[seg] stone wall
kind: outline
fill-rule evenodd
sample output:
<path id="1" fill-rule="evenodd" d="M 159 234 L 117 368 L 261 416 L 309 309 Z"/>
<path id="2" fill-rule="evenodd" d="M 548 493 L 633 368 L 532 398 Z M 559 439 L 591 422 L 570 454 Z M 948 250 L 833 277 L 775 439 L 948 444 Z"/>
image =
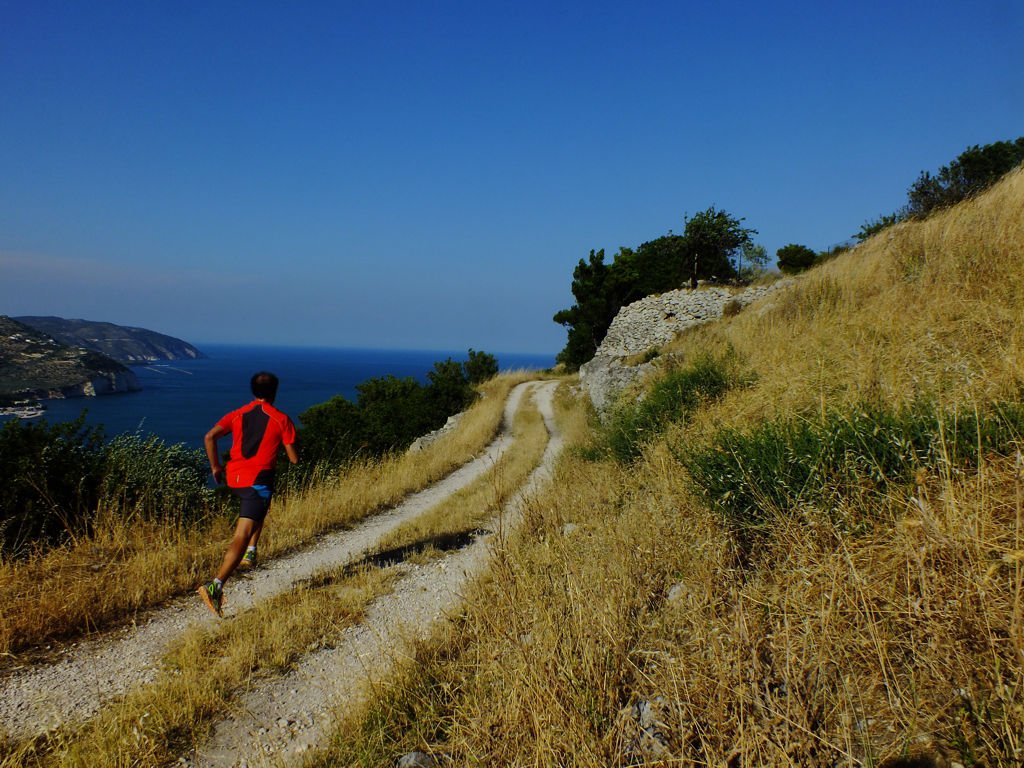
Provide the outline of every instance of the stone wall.
<path id="1" fill-rule="evenodd" d="M 622 308 L 613 321 L 594 358 L 580 368 L 581 383 L 599 412 L 606 410 L 620 392 L 654 367 L 651 363 L 628 365 L 623 359 L 655 349 L 672 340 L 684 329 L 722 318 L 726 306 L 735 301 L 738 310 L 794 282 L 788 277 L 768 285 L 736 289 L 719 286 L 703 286 L 696 289 L 681 289 L 646 297 Z"/>

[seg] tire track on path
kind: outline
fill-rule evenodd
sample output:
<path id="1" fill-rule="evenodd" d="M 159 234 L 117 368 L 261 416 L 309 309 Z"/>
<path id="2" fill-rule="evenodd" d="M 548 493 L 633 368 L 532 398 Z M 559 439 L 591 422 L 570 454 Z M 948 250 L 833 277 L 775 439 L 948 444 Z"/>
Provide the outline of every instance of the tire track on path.
<path id="1" fill-rule="evenodd" d="M 467 546 L 425 566 L 406 566 L 407 572 L 393 591 L 372 601 L 361 624 L 346 629 L 338 645 L 308 654 L 291 673 L 254 683 L 240 698 L 235 712 L 215 725 L 209 741 L 180 761 L 183 765 L 207 768 L 253 768 L 264 765 L 282 766 L 299 763 L 310 750 L 325 745 L 347 710 L 352 712 L 369 701 L 374 683 L 380 681 L 397 661 L 410 657 L 415 642 L 427 639 L 439 622 L 461 606 L 464 588 L 488 568 L 493 545 L 515 528 L 527 499 L 548 481 L 563 443 L 553 415 L 553 396 L 559 382 L 546 382 L 536 387 L 535 396 L 550 438 L 540 463 L 511 500 L 488 527 L 499 532 L 480 536 Z"/>
<path id="2" fill-rule="evenodd" d="M 106 703 L 154 680 L 161 670 L 161 660 L 173 642 L 194 625 L 213 627 L 218 620 L 192 594 L 139 617 L 134 625 L 70 644 L 58 661 L 13 671 L 0 680 L 0 730 L 13 741 L 34 737 L 68 723 L 79 722 L 96 714 Z M 512 422 L 525 392 L 536 383 L 517 384 L 506 400 L 501 433 L 478 456 L 433 485 L 408 497 L 401 503 L 348 529 L 325 535 L 308 548 L 266 563 L 247 577 L 232 579 L 224 616 L 228 619 L 320 572 L 354 562 L 372 550 L 384 535 L 466 486 L 490 468 L 512 444 Z"/>

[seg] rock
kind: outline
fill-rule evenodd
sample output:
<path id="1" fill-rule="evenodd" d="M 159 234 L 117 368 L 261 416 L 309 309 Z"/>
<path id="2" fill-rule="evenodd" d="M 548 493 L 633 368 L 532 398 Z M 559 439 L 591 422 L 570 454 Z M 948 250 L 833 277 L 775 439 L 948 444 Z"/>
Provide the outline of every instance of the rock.
<path id="1" fill-rule="evenodd" d="M 580 367 L 580 382 L 599 414 L 605 413 L 618 395 L 654 368 L 651 361 L 633 365 L 626 364 L 625 359 L 648 352 L 656 353 L 658 348 L 672 340 L 683 330 L 721 318 L 727 306 L 741 308 L 793 283 L 793 279 L 786 278 L 769 285 L 751 287 L 737 292 L 721 286 L 706 287 L 695 290 L 681 289 L 643 298 L 622 308 L 612 322 L 593 359 Z"/>
<path id="2" fill-rule="evenodd" d="M 456 428 L 464 412 L 450 416 L 442 427 L 418 438 L 412 443 L 408 449 L 408 453 L 416 453 L 422 450 Z"/>
<path id="3" fill-rule="evenodd" d="M 619 712 L 616 724 L 623 737 L 624 748 L 623 755 L 627 764 L 638 765 L 649 761 L 664 760 L 670 758 L 672 754 L 667 735 L 668 729 L 664 722 L 664 711 L 667 701 L 659 695 L 651 699 L 643 699 Z"/>
<path id="4" fill-rule="evenodd" d="M 423 752 L 415 751 L 404 755 L 397 761 L 397 768 L 436 768 L 438 763 L 434 757 Z"/>

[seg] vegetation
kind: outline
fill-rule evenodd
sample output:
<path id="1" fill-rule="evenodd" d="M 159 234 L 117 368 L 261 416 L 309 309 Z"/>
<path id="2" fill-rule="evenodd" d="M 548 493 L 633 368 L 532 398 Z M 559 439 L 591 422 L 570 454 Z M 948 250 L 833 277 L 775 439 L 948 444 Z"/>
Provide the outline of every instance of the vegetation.
<path id="1" fill-rule="evenodd" d="M 789 244 L 777 249 L 777 263 L 779 270 L 785 274 L 794 274 L 804 271 L 812 266 L 817 258 L 816 252 L 806 246 L 795 244 Z"/>
<path id="2" fill-rule="evenodd" d="M 102 429 L 85 426 L 84 415 L 71 422 L 54 424 L 7 421 L 0 430 L 0 474 L 5 480 L 0 486 L 0 557 L 24 556 L 32 549 L 88 537 L 102 509 L 119 511 L 126 520 L 165 517 L 170 525 L 178 525 L 201 519 L 215 508 L 213 494 L 206 490 L 208 470 L 205 454 L 138 434 L 125 434 L 105 444 Z"/>
<path id="3" fill-rule="evenodd" d="M 968 148 L 950 163 L 942 167 L 934 175 L 924 170 L 909 189 L 907 204 L 900 210 L 865 223 L 854 237 L 861 242 L 898 222 L 913 219 L 919 219 L 968 199 L 987 189 L 1013 169 L 1024 163 L 1024 136 L 1012 141 L 1001 141 L 981 146 L 975 145 Z"/>
<path id="4" fill-rule="evenodd" d="M 736 368 L 736 361 L 728 354 L 717 360 L 704 354 L 685 367 L 670 369 L 651 386 L 642 399 L 622 398 L 603 423 L 595 425 L 594 441 L 584 454 L 593 457 L 610 457 L 620 462 L 630 462 L 639 458 L 645 446 L 661 435 L 670 424 L 684 422 L 700 407 L 708 401 L 716 399 L 741 380 Z"/>
<path id="5" fill-rule="evenodd" d="M 89 531 L 54 548 L 34 548 L 18 559 L 0 558 L 0 588 L 4 595 L 4 610 L 0 615 L 0 653 L 16 661 L 10 654 L 51 638 L 80 634 L 83 630 L 110 626 L 131 618 L 136 612 L 191 589 L 218 563 L 233 524 L 233 516 L 217 513 L 183 521 L 168 513 L 146 517 L 124 513 L 118 505 L 100 505 Z M 505 400 L 512 387 L 530 378 L 528 373 L 503 374 L 482 385 L 484 396 L 470 407 L 456 431 L 415 454 L 392 454 L 376 459 L 363 459 L 329 471 L 323 468 L 301 490 L 276 498 L 272 524 L 259 542 L 263 558 L 278 556 L 314 540 L 318 535 L 350 525 L 441 478 L 476 455 L 496 435 L 501 423 Z M 59 601 L 39 601 L 40 590 L 62 597 Z"/>
<path id="6" fill-rule="evenodd" d="M 742 220 L 713 206 L 691 217 L 684 218 L 684 235 L 669 234 L 640 245 L 636 250 L 621 248 L 610 265 L 604 262 L 605 250 L 591 251 L 588 260 L 580 260 L 573 273 L 572 291 L 576 304 L 555 314 L 553 320 L 568 329 L 567 345 L 556 359 L 570 370 L 575 370 L 594 356 L 619 308 L 645 296 L 679 288 L 687 284 L 695 288 L 699 279 L 731 280 L 743 273 L 742 258 L 748 258 L 747 273 L 763 265 L 763 249 L 758 250 L 750 238 L 757 230 L 743 228 Z"/>
<path id="7" fill-rule="evenodd" d="M 688 360 L 730 353 L 745 372 L 742 382 L 702 401 L 686 418 L 667 419 L 654 435 L 638 419 L 628 460 L 569 451 L 546 493 L 529 505 L 524 525 L 496 555 L 491 574 L 468 594 L 464 610 L 385 683 L 377 686 L 370 706 L 350 719 L 318 766 L 386 764 L 407 751 L 422 750 L 456 764 L 604 766 L 637 764 L 857 766 L 1019 765 L 1024 751 L 1024 499 L 1020 452 L 1024 285 L 1018 258 L 1024 246 L 1024 172 L 1017 172 L 976 198 L 821 264 L 764 309 L 687 332 L 663 352 Z M 571 411 L 573 443 L 593 442 L 584 408 Z"/>
<path id="8" fill-rule="evenodd" d="M 721 429 L 710 443 L 694 448 L 680 446 L 680 460 L 688 470 L 696 492 L 721 513 L 727 526 L 748 546 L 756 536 L 769 535 L 779 516 L 818 514 L 828 519 L 829 524 L 841 528 L 847 525 L 846 515 L 851 508 L 865 508 L 888 519 L 915 489 L 914 482 L 924 476 L 959 475 L 975 469 L 984 456 L 1013 456 L 1024 436 L 1024 406 L 1015 401 L 968 413 L 944 412 L 932 402 L 917 400 L 899 409 L 884 403 L 855 403 L 820 417 L 762 421 L 749 432 Z"/>
<path id="9" fill-rule="evenodd" d="M 442 426 L 448 418 L 469 406 L 476 397 L 476 387 L 498 374 L 498 363 L 494 355 L 470 349 L 466 362 L 456 362 L 450 358 L 436 363 L 427 374 L 428 384 L 421 384 L 411 377 L 399 378 L 392 376 L 372 378 L 358 385 L 356 403 L 339 395 L 326 402 L 312 407 L 299 415 L 303 426 L 300 437 L 306 467 L 315 467 L 320 464 L 336 466 L 357 457 L 379 457 L 391 451 L 405 449 L 418 437 Z"/>

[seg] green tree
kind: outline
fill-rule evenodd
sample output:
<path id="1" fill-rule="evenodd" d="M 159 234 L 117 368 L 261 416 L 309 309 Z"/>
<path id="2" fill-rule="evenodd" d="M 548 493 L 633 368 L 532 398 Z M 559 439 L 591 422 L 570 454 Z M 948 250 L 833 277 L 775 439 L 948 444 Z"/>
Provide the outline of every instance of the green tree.
<path id="1" fill-rule="evenodd" d="M 471 385 L 477 385 L 487 381 L 497 375 L 499 371 L 499 366 L 497 358 L 490 354 L 470 348 L 468 352 L 468 358 L 464 365 L 466 375 Z"/>
<path id="2" fill-rule="evenodd" d="M 1002 141 L 980 147 L 975 145 L 967 149 L 948 165 L 940 168 L 934 176 L 928 172 L 923 172 L 908 191 L 907 215 L 916 218 L 923 217 L 936 210 L 947 207 L 979 193 L 993 184 L 1009 171 L 1024 162 L 1024 136 L 1012 141 Z"/>
<path id="3" fill-rule="evenodd" d="M 893 213 L 895 214 L 882 215 L 875 219 L 864 223 L 854 237 L 859 242 L 863 242 L 883 230 L 897 223 L 903 219 L 902 213 Z"/>
<path id="4" fill-rule="evenodd" d="M 475 393 L 467 375 L 463 364 L 448 358 L 444 361 L 435 363 L 431 371 L 427 373 L 429 383 L 425 394 L 432 418 L 431 430 L 441 426 L 449 416 L 459 412 L 469 405 L 475 397 Z"/>
<path id="5" fill-rule="evenodd" d="M 794 274 L 805 270 L 814 264 L 817 254 L 811 249 L 805 246 L 796 244 L 789 244 L 777 249 L 777 263 L 781 272 L 788 274 Z"/>
<path id="6" fill-rule="evenodd" d="M 313 406 L 299 415 L 302 426 L 300 436 L 303 464 L 309 467 L 324 462 L 333 466 L 342 463 L 366 448 L 365 429 L 361 411 L 358 406 L 339 394 L 325 402 Z"/>
<path id="7" fill-rule="evenodd" d="M 604 263 L 604 249 L 597 251 L 591 250 L 588 260 L 581 259 L 574 270 L 571 290 L 576 301 L 570 309 L 561 310 L 554 315 L 553 320 L 569 329 L 566 347 L 556 358 L 572 371 L 592 358 L 619 308 L 611 302 L 608 293 L 609 266 Z"/>
<path id="8" fill-rule="evenodd" d="M 411 377 L 398 378 L 392 375 L 370 379 L 357 386 L 358 396 L 357 400 L 364 430 L 364 442 L 370 452 L 377 455 L 405 448 L 418 437 L 440 426 L 437 413 L 431 408 L 424 386 Z"/>
<path id="9" fill-rule="evenodd" d="M 678 264 L 678 270 L 674 276 L 676 285 L 680 286 L 688 279 L 694 288 L 697 280 L 713 278 L 724 280 L 735 278 L 737 274 L 736 264 L 737 256 L 744 247 L 752 244 L 751 235 L 758 234 L 756 230 L 741 226 L 744 219 L 735 217 L 712 206 L 690 218 L 686 218 L 683 239 L 683 257 Z"/>
<path id="10" fill-rule="evenodd" d="M 762 245 L 751 242 L 743 246 L 740 252 L 739 260 L 738 275 L 741 280 L 753 280 L 765 273 L 769 258 L 766 248 Z"/>

